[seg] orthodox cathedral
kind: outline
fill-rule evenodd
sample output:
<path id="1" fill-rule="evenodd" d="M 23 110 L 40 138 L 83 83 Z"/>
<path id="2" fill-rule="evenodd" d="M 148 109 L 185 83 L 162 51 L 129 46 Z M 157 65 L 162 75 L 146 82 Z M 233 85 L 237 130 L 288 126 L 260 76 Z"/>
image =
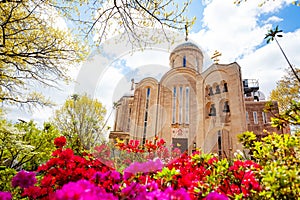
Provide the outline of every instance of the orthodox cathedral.
<path id="1" fill-rule="evenodd" d="M 153 140 L 156 136 L 165 140 L 168 145 L 172 145 L 179 148 L 183 151 L 191 152 L 197 148 L 201 148 L 203 152 L 213 152 L 218 154 L 223 157 L 230 157 L 235 150 L 242 148 L 238 142 L 237 135 L 247 130 L 253 131 L 258 135 L 264 134 L 262 130 L 274 131 L 278 131 L 270 126 L 270 114 L 263 111 L 265 103 L 263 94 L 259 91 L 258 82 L 254 80 L 242 80 L 241 73 L 241 68 L 236 62 L 229 64 L 219 64 L 216 62 L 203 71 L 203 63 L 204 57 L 203 53 L 199 47 L 193 43 L 186 42 L 173 49 L 169 57 L 170 65 L 171 69 L 163 75 L 160 80 L 150 77 L 145 78 L 136 84 L 132 79 L 132 93 L 124 96 L 118 101 L 116 112 L 116 117 L 114 127 L 110 134 L 110 139 L 118 138 L 139 140 L 142 144 L 149 140 Z M 278 112 L 278 107 L 275 101 L 275 112 Z"/>

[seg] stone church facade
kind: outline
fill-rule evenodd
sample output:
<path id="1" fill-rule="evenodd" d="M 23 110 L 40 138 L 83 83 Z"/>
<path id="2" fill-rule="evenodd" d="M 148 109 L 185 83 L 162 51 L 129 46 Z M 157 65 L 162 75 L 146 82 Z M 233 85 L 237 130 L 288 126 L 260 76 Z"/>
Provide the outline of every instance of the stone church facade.
<path id="1" fill-rule="evenodd" d="M 116 117 L 113 131 L 109 134 L 111 139 L 118 137 L 128 139 L 133 139 L 140 140 L 142 144 L 147 140 L 153 140 L 155 136 L 162 138 L 167 142 L 167 145 L 172 145 L 179 148 L 183 151 L 187 150 L 189 152 L 196 148 L 200 148 L 205 152 L 213 152 L 217 153 L 221 156 L 230 157 L 235 150 L 240 148 L 237 139 L 237 135 L 247 130 L 248 126 L 252 124 L 245 116 L 253 113 L 253 108 L 247 109 L 247 105 L 253 105 L 254 99 L 250 103 L 249 98 L 245 98 L 243 81 L 241 75 L 241 67 L 236 63 L 226 64 L 220 64 L 214 63 L 203 72 L 203 54 L 198 46 L 190 42 L 186 42 L 174 48 L 169 57 L 171 69 L 159 80 L 149 77 L 142 80 L 138 83 L 134 83 L 132 90 L 132 94 L 123 96 L 119 101 L 116 111 Z M 259 107 L 256 117 L 260 114 L 263 115 L 263 107 Z M 269 118 L 263 120 L 268 121 L 270 116 L 263 116 Z M 269 126 L 261 126 L 268 129 Z"/>

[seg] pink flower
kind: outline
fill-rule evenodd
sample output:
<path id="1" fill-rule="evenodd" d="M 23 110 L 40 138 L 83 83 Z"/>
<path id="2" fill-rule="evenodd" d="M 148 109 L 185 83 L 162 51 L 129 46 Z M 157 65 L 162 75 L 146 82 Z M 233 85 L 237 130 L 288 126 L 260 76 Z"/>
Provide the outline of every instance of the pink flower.
<path id="1" fill-rule="evenodd" d="M 12 186 L 15 187 L 20 186 L 22 188 L 27 188 L 34 185 L 37 181 L 34 172 L 28 172 L 23 170 L 21 171 L 13 177 L 12 182 Z"/>
<path id="2" fill-rule="evenodd" d="M 80 180 L 76 182 L 68 182 L 70 183 L 64 185 L 61 190 L 57 190 L 53 199 L 54 200 L 98 200 L 102 199 L 113 200 L 117 200 L 117 198 L 112 194 L 108 193 L 102 188 L 98 187 L 90 182 L 86 180 Z"/>
<path id="3" fill-rule="evenodd" d="M 154 160 L 150 160 L 146 162 L 142 163 L 138 162 L 135 162 L 131 164 L 124 170 L 124 174 L 126 173 L 133 174 L 142 173 L 155 172 L 161 170 L 163 168 L 163 164 L 161 160 L 160 159 L 156 159 Z"/>
<path id="4" fill-rule="evenodd" d="M 4 192 L 0 191 L 0 200 L 11 200 L 12 198 L 12 196 L 10 192 Z"/>
<path id="5" fill-rule="evenodd" d="M 226 195 L 218 193 L 219 192 L 212 192 L 208 194 L 205 199 L 208 200 L 229 200 L 229 199 Z"/>

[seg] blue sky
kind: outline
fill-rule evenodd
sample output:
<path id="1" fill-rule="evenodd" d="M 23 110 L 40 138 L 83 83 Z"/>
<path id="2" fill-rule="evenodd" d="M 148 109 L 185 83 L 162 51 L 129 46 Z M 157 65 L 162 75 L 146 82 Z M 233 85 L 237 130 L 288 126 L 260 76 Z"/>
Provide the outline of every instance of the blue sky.
<path id="1" fill-rule="evenodd" d="M 262 14 L 259 18 L 259 21 L 264 21 L 275 14 L 278 17 L 284 19 L 280 22 L 275 24 L 277 24 L 285 32 L 289 32 L 299 28 L 300 26 L 300 6 L 296 6 L 291 4 L 286 4 L 283 9 L 281 9 L 276 12 L 266 14 Z M 192 30 L 194 32 L 198 32 L 202 27 L 202 23 L 201 21 L 203 17 L 203 13 L 204 7 L 201 0 L 194 0 L 188 10 L 188 16 L 191 17 L 196 16 L 197 18 L 197 22 L 194 26 Z M 247 5 L 247 2 L 242 3 L 246 5 Z M 279 1 L 281 0 L 276 0 Z"/>
<path id="2" fill-rule="evenodd" d="M 233 4 L 234 0 L 194 0 L 189 8 L 188 13 L 190 17 L 197 15 L 197 21 L 189 35 L 189 39 L 201 47 L 208 59 L 216 49 L 221 52 L 220 63 L 225 64 L 236 62 L 241 66 L 242 74 L 243 78 L 253 78 L 259 80 L 261 90 L 267 97 L 276 84 L 276 82 L 282 77 L 287 66 L 287 64 L 275 43 L 266 44 L 263 38 L 269 29 L 278 25 L 284 32 L 283 36 L 279 41 L 293 65 L 300 67 L 300 61 L 299 53 L 300 41 L 300 8 L 290 4 L 291 0 L 282 0 L 268 1 L 266 5 L 258 7 L 262 0 L 249 0 L 238 6 Z M 51 97 L 60 106 L 70 94 L 79 92 L 88 94 L 93 97 L 98 99 L 103 102 L 109 112 L 111 108 L 112 102 L 116 101 L 125 93 L 129 91 L 131 78 L 135 78 L 136 81 L 148 76 L 158 77 L 170 69 L 168 60 L 170 49 L 165 48 L 165 51 L 157 50 L 152 50 L 133 53 L 118 46 L 104 41 L 108 44 L 109 54 L 111 50 L 116 55 L 115 59 L 105 58 L 103 53 L 96 55 L 93 59 L 89 59 L 78 68 L 70 74 L 77 82 L 68 86 L 62 86 L 62 91 L 46 91 Z M 17 115 L 26 120 L 33 119 L 41 122 L 47 120 L 53 113 L 53 108 L 45 108 L 41 110 L 36 110 L 29 114 Z M 184 38 L 184 33 L 180 33 L 182 38 Z M 184 41 L 179 39 L 179 43 Z"/>

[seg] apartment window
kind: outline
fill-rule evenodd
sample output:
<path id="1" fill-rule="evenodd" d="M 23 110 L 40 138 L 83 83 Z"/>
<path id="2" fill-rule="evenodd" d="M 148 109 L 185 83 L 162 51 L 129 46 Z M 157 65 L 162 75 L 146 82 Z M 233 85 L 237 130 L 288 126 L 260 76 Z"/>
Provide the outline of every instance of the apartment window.
<path id="1" fill-rule="evenodd" d="M 148 110 L 149 106 L 150 92 L 150 88 L 147 88 L 146 93 L 146 100 L 145 111 L 144 126 L 143 139 L 142 143 L 145 144 L 146 140 L 146 136 L 148 121 Z"/>
<path id="2" fill-rule="evenodd" d="M 183 67 L 186 67 L 186 56 L 184 56 L 183 59 Z"/>
<path id="3" fill-rule="evenodd" d="M 253 115 L 254 124 L 258 124 L 258 118 L 256 110 L 255 112 L 254 110 Z"/>
<path id="4" fill-rule="evenodd" d="M 176 91 L 176 87 L 174 87 L 173 90 L 173 98 L 172 113 L 172 123 L 174 124 L 176 121 L 176 95 L 177 97 Z"/>
<path id="5" fill-rule="evenodd" d="M 262 112 L 262 117 L 264 125 L 265 124 L 267 123 L 267 117 L 265 112 Z"/>
<path id="6" fill-rule="evenodd" d="M 179 123 L 181 124 L 183 120 L 182 119 L 183 115 L 182 117 L 183 109 L 183 87 L 179 87 Z"/>
<path id="7" fill-rule="evenodd" d="M 248 125 L 249 123 L 249 115 L 247 111 L 246 113 L 246 121 Z"/>
<path id="8" fill-rule="evenodd" d="M 189 87 L 186 87 L 185 96 L 186 96 L 185 99 L 185 123 L 189 124 L 187 123 L 189 123 L 189 97 L 190 93 L 189 95 L 190 90 Z"/>

